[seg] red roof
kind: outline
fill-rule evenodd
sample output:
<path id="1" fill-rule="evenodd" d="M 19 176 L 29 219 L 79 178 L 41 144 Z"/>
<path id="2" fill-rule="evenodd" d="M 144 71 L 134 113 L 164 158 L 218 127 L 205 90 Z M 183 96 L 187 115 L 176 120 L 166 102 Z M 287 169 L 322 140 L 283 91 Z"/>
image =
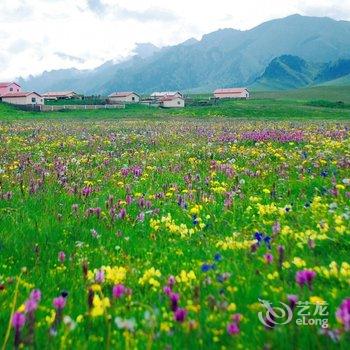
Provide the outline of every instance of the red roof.
<path id="1" fill-rule="evenodd" d="M 11 93 L 8 93 L 4 95 L 0 96 L 3 98 L 10 98 L 25 97 L 30 96 L 28 95 L 34 94 L 40 97 L 42 97 L 42 96 L 35 92 L 15 92 Z"/>
<path id="2" fill-rule="evenodd" d="M 136 93 L 132 92 L 114 92 L 116 93 L 112 93 L 112 94 L 108 96 L 111 97 L 126 97 L 132 94 L 138 95 Z"/>
<path id="3" fill-rule="evenodd" d="M 0 88 L 8 87 L 9 86 L 13 84 L 17 85 L 19 87 L 21 86 L 14 82 L 0 82 Z"/>
<path id="4" fill-rule="evenodd" d="M 74 94 L 77 94 L 73 91 L 63 91 L 59 92 L 47 92 L 42 95 L 45 97 L 62 97 Z"/>
<path id="5" fill-rule="evenodd" d="M 239 94 L 244 92 L 248 90 L 245 88 L 226 88 L 224 89 L 218 89 L 214 91 L 214 94 Z"/>
<path id="6" fill-rule="evenodd" d="M 171 101 L 177 99 L 182 99 L 184 98 L 174 95 L 176 96 L 172 95 L 173 96 L 167 95 L 169 96 L 166 96 L 160 99 L 161 102 L 167 101 Z"/>
<path id="7" fill-rule="evenodd" d="M 182 93 L 178 91 L 167 91 L 165 92 L 153 92 L 151 95 L 151 97 L 162 97 L 178 95 L 182 96 Z"/>

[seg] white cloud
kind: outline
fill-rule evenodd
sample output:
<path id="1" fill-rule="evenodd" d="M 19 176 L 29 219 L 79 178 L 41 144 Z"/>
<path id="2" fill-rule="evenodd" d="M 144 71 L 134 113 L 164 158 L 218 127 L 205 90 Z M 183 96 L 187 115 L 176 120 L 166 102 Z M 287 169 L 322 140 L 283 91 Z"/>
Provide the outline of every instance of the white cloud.
<path id="1" fill-rule="evenodd" d="M 314 16 L 323 16 L 331 17 L 337 19 L 341 19 L 350 20 L 350 0 L 335 0 L 331 1 L 327 0 L 312 0 L 302 4 L 301 2 L 301 10 L 302 14 Z"/>
<path id="2" fill-rule="evenodd" d="M 158 46 L 173 45 L 192 37 L 199 39 L 204 34 L 220 28 L 229 27 L 245 30 L 272 18 L 283 17 L 293 13 L 322 16 L 326 15 L 339 19 L 350 19 L 350 0 L 244 0 L 217 0 L 214 7 L 211 1 L 202 2 L 187 0 L 168 1 L 160 0 L 0 0 L 0 80 L 40 73 L 44 70 L 75 67 L 80 68 L 92 68 L 110 59 L 120 59 L 132 53 L 136 43 L 151 42 Z"/>

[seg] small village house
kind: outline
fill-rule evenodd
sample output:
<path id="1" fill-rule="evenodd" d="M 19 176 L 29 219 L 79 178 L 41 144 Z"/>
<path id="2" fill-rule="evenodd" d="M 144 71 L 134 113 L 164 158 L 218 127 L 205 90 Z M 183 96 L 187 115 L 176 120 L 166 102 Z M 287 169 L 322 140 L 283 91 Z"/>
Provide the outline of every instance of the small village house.
<path id="1" fill-rule="evenodd" d="M 151 94 L 151 98 L 154 99 L 159 100 L 157 99 L 162 99 L 166 97 L 178 97 L 183 98 L 183 94 L 181 92 L 177 91 L 167 91 L 163 92 L 154 92 Z"/>
<path id="2" fill-rule="evenodd" d="M 79 99 L 80 97 L 81 96 L 73 91 L 63 91 L 61 92 L 47 92 L 42 95 L 43 96 L 45 100 L 52 100 L 69 99 Z"/>
<path id="3" fill-rule="evenodd" d="M 183 97 L 180 97 L 176 95 L 172 96 L 166 96 L 159 100 L 159 106 L 165 108 L 181 108 L 185 107 L 185 101 Z"/>
<path id="4" fill-rule="evenodd" d="M 220 99 L 247 99 L 251 96 L 250 95 L 249 91 L 245 88 L 227 88 L 223 89 L 218 89 L 214 91 L 214 97 Z"/>
<path id="5" fill-rule="evenodd" d="M 108 97 L 108 99 L 110 103 L 139 103 L 140 101 L 140 97 L 137 93 L 133 92 L 117 92 L 110 94 Z"/>
<path id="6" fill-rule="evenodd" d="M 21 92 L 21 86 L 14 82 L 0 82 L 0 96 L 5 95 L 9 93 L 17 92 Z"/>
<path id="7" fill-rule="evenodd" d="M 11 104 L 25 106 L 44 105 L 44 99 L 42 96 L 35 92 L 13 92 L 2 95 L 1 98 L 2 102 L 8 103 Z"/>

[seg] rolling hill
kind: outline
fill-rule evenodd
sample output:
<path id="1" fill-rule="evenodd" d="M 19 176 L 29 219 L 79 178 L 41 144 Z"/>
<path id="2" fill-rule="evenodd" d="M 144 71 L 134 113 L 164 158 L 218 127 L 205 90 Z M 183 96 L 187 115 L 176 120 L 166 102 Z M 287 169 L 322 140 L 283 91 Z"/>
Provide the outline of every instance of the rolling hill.
<path id="1" fill-rule="evenodd" d="M 272 60 L 265 70 L 261 77 L 260 76 L 252 86 L 252 87 L 258 90 L 277 90 L 294 89 L 311 85 L 315 79 L 320 65 L 309 63 L 297 56 L 287 55 L 283 55 Z"/>
<path id="2" fill-rule="evenodd" d="M 288 90 L 320 85 L 329 85 L 333 86 L 346 85 L 350 85 L 350 59 L 339 59 L 334 62 L 324 63 L 322 64 L 318 63 L 308 62 L 297 56 L 283 55 L 272 60 L 263 73 L 250 87 L 256 90 Z"/>

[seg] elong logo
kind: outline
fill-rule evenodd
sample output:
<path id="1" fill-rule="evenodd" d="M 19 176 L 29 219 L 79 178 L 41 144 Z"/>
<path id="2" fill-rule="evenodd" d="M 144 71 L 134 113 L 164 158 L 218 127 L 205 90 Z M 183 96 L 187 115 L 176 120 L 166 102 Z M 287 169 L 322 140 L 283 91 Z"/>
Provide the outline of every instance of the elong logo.
<path id="1" fill-rule="evenodd" d="M 270 302 L 262 299 L 258 299 L 261 304 L 266 308 L 265 316 L 262 311 L 258 313 L 259 320 L 265 327 L 272 328 L 276 325 L 284 325 L 290 323 L 293 317 L 293 312 L 291 308 L 286 304 L 280 301 L 281 307 L 272 307 Z"/>
<path id="2" fill-rule="evenodd" d="M 299 326 L 320 326 L 323 328 L 328 328 L 328 318 L 329 314 L 328 309 L 328 303 L 322 302 L 313 303 L 306 301 L 299 301 L 295 304 L 297 309 L 294 314 L 295 316 L 295 324 Z M 285 325 L 291 323 L 293 316 L 293 309 L 288 305 L 282 302 L 279 302 L 280 306 L 272 306 L 269 301 L 262 299 L 258 299 L 262 306 L 266 309 L 265 312 L 260 311 L 258 314 L 258 318 L 263 325 L 268 328 L 273 328 L 277 325 Z"/>

